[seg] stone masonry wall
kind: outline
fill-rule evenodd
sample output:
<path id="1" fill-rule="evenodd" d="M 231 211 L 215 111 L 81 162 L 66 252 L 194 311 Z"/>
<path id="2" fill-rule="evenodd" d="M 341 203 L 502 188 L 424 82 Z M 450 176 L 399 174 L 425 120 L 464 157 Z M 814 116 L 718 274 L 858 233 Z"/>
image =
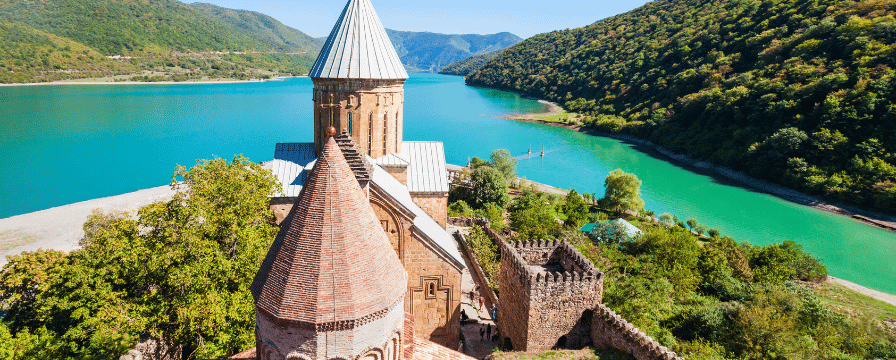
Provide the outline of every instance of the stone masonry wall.
<path id="1" fill-rule="evenodd" d="M 414 317 L 415 333 L 420 337 L 450 348 L 456 348 L 459 343 L 460 324 L 461 270 L 444 258 L 415 231 L 410 215 L 396 211 L 385 204 L 378 192 L 374 191 L 371 204 L 390 240 L 408 274 L 408 280 L 405 310 Z"/>
<path id="2" fill-rule="evenodd" d="M 289 212 L 291 211 L 296 200 L 296 198 L 271 198 L 270 203 L 270 208 L 275 217 L 277 225 L 280 225 L 284 219 L 288 216 Z"/>
<path id="3" fill-rule="evenodd" d="M 515 349 L 529 351 L 545 351 L 555 347 L 564 348 L 580 348 L 591 342 L 590 333 L 592 309 L 602 301 L 603 277 L 586 258 L 567 243 L 556 240 L 520 243 L 506 244 L 502 250 L 502 271 L 505 261 L 512 264 L 507 268 L 518 277 L 523 276 L 529 279 L 520 279 L 519 284 L 528 283 L 527 312 L 511 316 L 516 318 L 514 322 L 525 320 L 527 333 L 524 339 L 512 339 Z M 533 264 L 528 262 L 520 253 L 534 260 Z M 502 285 L 502 298 L 505 290 Z"/>
<path id="4" fill-rule="evenodd" d="M 411 193 L 412 200 L 443 228 L 447 228 L 447 217 L 448 195 L 447 193 L 441 194 L 421 194 Z"/>
<path id="5" fill-rule="evenodd" d="M 486 286 L 480 288 L 480 292 L 488 301 L 487 306 L 498 306 L 498 298 L 496 294 L 491 288 L 496 284 L 491 284 L 486 276 L 482 267 L 478 260 L 474 255 L 471 247 L 465 235 L 459 231 L 456 231 L 454 235 L 462 245 L 462 248 L 466 256 L 470 263 L 471 273 L 477 277 L 480 283 L 484 283 Z"/>
<path id="6" fill-rule="evenodd" d="M 348 132 L 361 151 L 375 159 L 385 155 L 400 152 L 403 135 L 403 126 L 404 80 L 346 79 L 328 79 L 314 78 L 313 98 L 314 102 L 314 129 L 316 149 L 319 154 L 327 138 L 326 129 L 331 126 L 335 127 L 338 133 Z"/>
<path id="7" fill-rule="evenodd" d="M 504 350 L 524 350 L 528 341 L 529 325 L 529 293 L 531 286 L 532 274 L 524 260 L 515 251 L 507 251 L 511 246 L 504 244 L 501 248 L 501 257 L 499 281 L 500 287 L 500 301 L 497 313 L 497 324 L 501 338 L 498 342 Z"/>
<path id="8" fill-rule="evenodd" d="M 633 326 L 620 316 L 601 303 L 594 310 L 591 328 L 591 336 L 594 347 L 599 349 L 614 348 L 630 354 L 639 360 L 684 360 L 638 329 Z"/>

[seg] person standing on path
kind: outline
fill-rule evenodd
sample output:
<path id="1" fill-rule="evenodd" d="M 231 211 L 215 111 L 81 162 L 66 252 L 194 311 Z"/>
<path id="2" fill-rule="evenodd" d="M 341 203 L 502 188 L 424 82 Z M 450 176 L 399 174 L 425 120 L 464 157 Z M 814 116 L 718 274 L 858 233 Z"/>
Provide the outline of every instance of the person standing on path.
<path id="1" fill-rule="evenodd" d="M 488 324 L 486 330 L 486 338 L 490 340 L 491 340 L 492 336 L 492 329 L 491 324 Z"/>
<path id="2" fill-rule="evenodd" d="M 484 339 L 485 331 L 485 327 L 483 326 L 481 326 L 479 330 L 480 336 L 480 340 L 482 340 Z"/>

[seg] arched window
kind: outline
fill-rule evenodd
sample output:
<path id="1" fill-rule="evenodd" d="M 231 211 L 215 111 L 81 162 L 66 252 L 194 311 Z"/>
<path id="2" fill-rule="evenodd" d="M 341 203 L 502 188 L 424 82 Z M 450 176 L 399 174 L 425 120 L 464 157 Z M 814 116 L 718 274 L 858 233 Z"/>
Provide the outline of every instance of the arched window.
<path id="1" fill-rule="evenodd" d="M 387 132 L 388 126 L 388 113 L 386 113 L 385 115 L 384 113 L 383 124 L 383 134 L 382 143 L 383 155 L 387 154 L 386 153 L 387 136 L 388 130 Z"/>
<path id="2" fill-rule="evenodd" d="M 369 113 L 368 130 L 368 155 L 372 157 L 372 129 L 373 131 L 372 124 L 372 113 L 373 112 Z"/>
<path id="3" fill-rule="evenodd" d="M 353 131 L 353 115 L 350 111 L 350 113 L 348 113 L 348 131 L 349 135 L 352 135 Z"/>

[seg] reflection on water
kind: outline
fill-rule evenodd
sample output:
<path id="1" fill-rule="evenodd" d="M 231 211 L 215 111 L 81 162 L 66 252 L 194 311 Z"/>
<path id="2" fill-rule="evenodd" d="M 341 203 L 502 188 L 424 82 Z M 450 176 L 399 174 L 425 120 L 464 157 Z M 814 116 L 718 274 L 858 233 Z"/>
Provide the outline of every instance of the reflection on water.
<path id="1" fill-rule="evenodd" d="M 241 152 L 256 162 L 271 159 L 276 142 L 312 142 L 311 79 L 297 78 L 274 82 L 234 84 L 186 85 L 49 86 L 0 88 L 0 187 L 0 218 L 98 197 L 114 195 L 169 183 L 175 164 L 192 165 L 197 158 L 228 157 Z M 748 190 L 723 184 L 708 176 L 687 171 L 617 140 L 595 137 L 548 125 L 503 120 L 496 116 L 545 110 L 545 105 L 506 92 L 466 87 L 460 77 L 416 73 L 406 84 L 405 139 L 444 141 L 449 163 L 465 164 L 472 155 L 487 159 L 493 149 L 506 148 L 519 160 L 518 173 L 532 180 L 601 195 L 605 175 L 617 168 L 636 174 L 643 181 L 642 190 L 647 208 L 658 213 L 670 212 L 684 219 L 692 218 L 738 240 L 762 245 L 792 239 L 823 260 L 833 275 L 890 293 L 896 293 L 896 234 Z"/>

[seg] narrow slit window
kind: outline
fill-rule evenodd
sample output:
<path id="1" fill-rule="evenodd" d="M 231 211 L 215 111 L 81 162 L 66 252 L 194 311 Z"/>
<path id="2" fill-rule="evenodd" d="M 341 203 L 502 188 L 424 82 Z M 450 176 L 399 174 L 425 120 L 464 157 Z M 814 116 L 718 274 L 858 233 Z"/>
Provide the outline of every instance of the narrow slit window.
<path id="1" fill-rule="evenodd" d="M 388 130 L 387 132 L 388 126 L 388 113 L 386 113 L 385 115 L 384 113 L 383 124 L 383 134 L 382 143 L 383 155 L 387 154 L 386 153 L 387 136 Z"/>
<path id="2" fill-rule="evenodd" d="M 354 114 L 350 113 L 348 115 L 348 131 L 349 135 L 352 135 L 353 131 L 353 115 Z"/>
<path id="3" fill-rule="evenodd" d="M 368 155 L 372 157 L 372 129 L 373 131 L 372 124 L 372 113 L 373 112 L 369 113 L 368 130 Z"/>

